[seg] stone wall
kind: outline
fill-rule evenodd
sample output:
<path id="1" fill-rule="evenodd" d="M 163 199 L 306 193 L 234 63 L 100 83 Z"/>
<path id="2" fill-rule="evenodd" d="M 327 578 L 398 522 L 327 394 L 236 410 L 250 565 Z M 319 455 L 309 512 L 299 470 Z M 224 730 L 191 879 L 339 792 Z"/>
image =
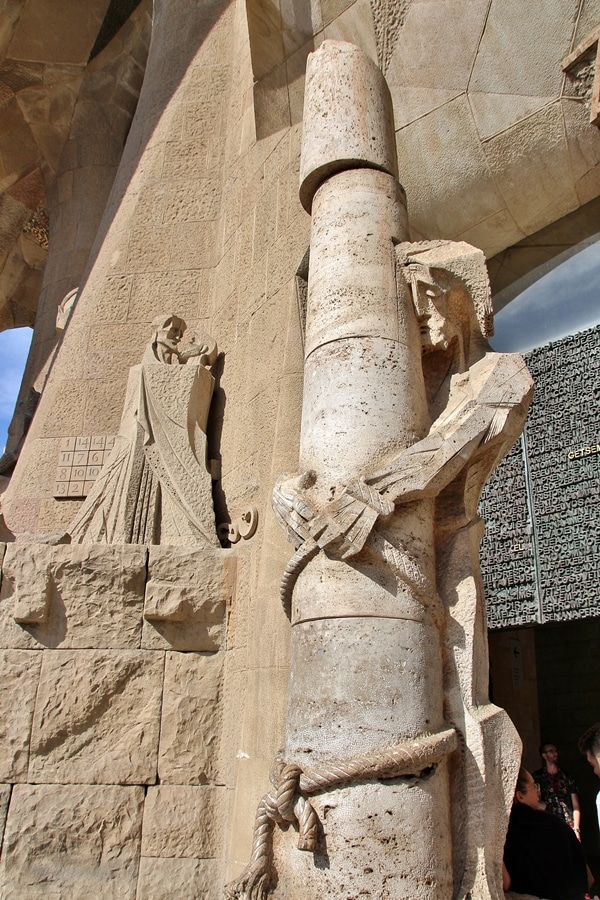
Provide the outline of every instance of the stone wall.
<path id="1" fill-rule="evenodd" d="M 222 354 L 208 436 L 210 457 L 222 465 L 214 499 L 218 523 L 233 520 L 251 504 L 258 508 L 259 532 L 237 555 L 236 580 L 219 649 L 180 646 L 176 630 L 167 637 L 143 618 L 144 561 L 131 605 L 98 603 L 105 622 L 98 630 L 84 613 L 89 601 L 66 596 L 52 612 L 56 590 L 52 574 L 45 622 L 16 622 L 8 592 L 2 602 L 12 678 L 32 659 L 34 680 L 14 727 L 19 748 L 34 734 L 27 759 L 19 754 L 20 776 L 0 797 L 10 800 L 2 866 L 43 884 L 45 858 L 60 860 L 69 844 L 65 822 L 80 821 L 84 849 L 74 851 L 64 877 L 76 878 L 84 857 L 115 873 L 115 897 L 135 891 L 135 865 L 129 862 L 141 856 L 139 889 L 143 896 L 166 896 L 163 882 L 182 898 L 236 876 L 250 855 L 253 817 L 275 753 L 282 743 L 287 698 L 289 625 L 278 598 L 280 578 L 292 552 L 270 511 L 270 497 L 276 478 L 297 468 L 303 376 L 303 335 L 297 279 L 309 242 L 309 220 L 297 196 L 305 59 L 326 37 L 353 41 L 384 67 L 394 101 L 400 177 L 407 191 L 415 237 L 464 238 L 492 255 L 600 193 L 600 136 L 587 122 L 585 102 L 572 98 L 559 62 L 600 19 L 600 2 L 548 3 L 543 14 L 518 0 L 460 2 L 337 0 L 267 4 L 246 0 L 155 0 L 151 47 L 136 111 L 107 205 L 97 229 L 88 224 L 81 192 L 70 211 L 60 205 L 69 196 L 70 172 L 57 185 L 55 261 L 48 262 L 47 291 L 58 296 L 62 261 L 82 249 L 74 236 L 93 231 L 91 251 L 78 271 L 81 291 L 2 507 L 12 533 L 64 530 L 81 501 L 54 499 L 53 490 L 59 443 L 66 436 L 114 434 L 118 429 L 129 367 L 139 360 L 154 316 L 167 310 L 215 336 Z M 203 692 L 217 675 L 199 672 L 223 657 L 223 704 L 217 772 L 203 773 L 205 752 L 195 727 L 195 714 L 211 719 Z M 134 779 L 102 786 L 113 752 Z M 114 708 L 132 727 L 105 734 L 98 722 Z M 40 314 L 36 342 L 54 339 L 52 316 Z M 93 670 L 99 688 L 85 691 L 79 675 Z M 44 770 L 66 781 L 34 783 L 44 759 Z M 108 688 L 100 715 L 94 697 L 106 679 Z M 49 549 L 51 570 L 67 548 Z M 29 2 L 15 5 L 10 32 Z M 95 841 L 107 831 L 106 851 Z M 57 835 L 48 850 L 43 835 Z M 8 883 L 15 896 L 26 889 Z"/>
<path id="2" fill-rule="evenodd" d="M 13 544 L 5 548 L 0 597 L 0 670 L 3 689 L 0 698 L 0 830 L 5 833 L 0 868 L 0 893 L 5 897 L 46 897 L 49 885 L 66 896 L 169 897 L 179 888 L 179 896 L 220 897 L 225 833 L 226 775 L 232 749 L 224 738 L 229 723 L 224 712 L 224 659 L 236 571 L 234 551 L 191 551 L 169 547 Z M 157 619 L 155 599 L 157 587 L 173 601 L 188 597 L 193 584 L 194 606 L 174 622 Z"/>

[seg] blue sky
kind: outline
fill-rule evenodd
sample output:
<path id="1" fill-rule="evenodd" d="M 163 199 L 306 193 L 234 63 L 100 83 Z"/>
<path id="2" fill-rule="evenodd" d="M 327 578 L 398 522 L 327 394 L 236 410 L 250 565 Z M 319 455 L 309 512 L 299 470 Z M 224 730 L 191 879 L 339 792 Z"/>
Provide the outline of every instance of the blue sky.
<path id="1" fill-rule="evenodd" d="M 7 430 L 13 413 L 32 336 L 32 328 L 20 328 L 6 331 L 0 333 L 0 453 L 4 451 L 7 435 Z"/>

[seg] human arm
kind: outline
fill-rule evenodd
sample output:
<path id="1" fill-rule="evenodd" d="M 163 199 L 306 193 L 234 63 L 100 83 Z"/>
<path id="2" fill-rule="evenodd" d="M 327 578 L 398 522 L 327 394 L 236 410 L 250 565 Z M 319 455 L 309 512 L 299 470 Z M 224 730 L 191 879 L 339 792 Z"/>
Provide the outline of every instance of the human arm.
<path id="1" fill-rule="evenodd" d="M 492 468 L 510 447 L 522 429 L 533 390 L 533 382 L 522 358 L 516 354 L 488 354 L 467 372 L 453 377 L 448 406 L 432 425 L 428 435 L 402 452 L 385 467 L 366 478 L 367 483 L 397 503 L 437 495 L 476 457 L 486 456 Z"/>
<path id="2" fill-rule="evenodd" d="M 273 509 L 280 523 L 296 547 L 311 539 L 322 549 L 339 558 L 345 559 L 361 551 L 378 517 L 392 514 L 395 504 L 438 495 L 465 467 L 476 465 L 482 486 L 489 473 L 515 440 L 522 427 L 531 396 L 533 383 L 521 357 L 515 354 L 489 354 L 467 372 L 456 376 L 447 407 L 433 424 L 428 435 L 400 453 L 383 468 L 345 485 L 340 485 L 325 503 L 321 492 L 311 490 L 317 481 L 317 474 L 307 472 L 295 477 L 281 476 L 273 493 Z"/>
<path id="3" fill-rule="evenodd" d="M 511 886 L 511 880 L 510 875 L 503 860 L 502 865 L 502 886 L 504 891 L 509 890 Z"/>
<path id="4" fill-rule="evenodd" d="M 217 358 L 218 351 L 216 341 L 209 335 L 205 334 L 199 335 L 195 332 L 190 335 L 190 346 L 178 353 L 178 359 L 180 364 L 186 364 L 192 359 L 197 360 L 198 365 L 209 367 L 213 365 Z"/>

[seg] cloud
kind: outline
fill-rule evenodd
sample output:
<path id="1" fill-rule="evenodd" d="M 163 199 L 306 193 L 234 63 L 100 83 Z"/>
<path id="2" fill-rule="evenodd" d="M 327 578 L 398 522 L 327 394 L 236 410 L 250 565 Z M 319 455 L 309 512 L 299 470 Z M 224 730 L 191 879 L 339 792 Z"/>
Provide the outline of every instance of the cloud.
<path id="1" fill-rule="evenodd" d="M 592 327 L 600 322 L 599 284 L 600 280 L 600 241 L 571 257 L 530 286 L 499 312 L 495 318 L 495 335 L 491 342 L 494 349 L 500 351 L 525 351 Z"/>

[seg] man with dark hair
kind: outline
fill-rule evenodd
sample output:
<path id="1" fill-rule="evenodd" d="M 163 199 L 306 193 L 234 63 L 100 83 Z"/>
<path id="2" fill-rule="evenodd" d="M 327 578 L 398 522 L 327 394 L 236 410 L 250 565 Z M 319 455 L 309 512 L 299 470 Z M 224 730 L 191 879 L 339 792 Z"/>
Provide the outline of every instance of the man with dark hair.
<path id="1" fill-rule="evenodd" d="M 574 831 L 580 841 L 580 807 L 577 787 L 574 781 L 568 773 L 558 767 L 559 754 L 555 745 L 551 743 L 545 743 L 540 746 L 540 753 L 545 765 L 532 774 L 540 788 L 541 799 L 546 805 L 547 811 L 563 819 Z"/>
<path id="2" fill-rule="evenodd" d="M 579 748 L 582 754 L 586 756 L 587 761 L 591 765 L 595 775 L 600 778 L 600 721 L 593 725 L 583 734 L 579 740 Z M 599 826 L 600 828 L 600 791 L 596 797 L 596 804 Z"/>

